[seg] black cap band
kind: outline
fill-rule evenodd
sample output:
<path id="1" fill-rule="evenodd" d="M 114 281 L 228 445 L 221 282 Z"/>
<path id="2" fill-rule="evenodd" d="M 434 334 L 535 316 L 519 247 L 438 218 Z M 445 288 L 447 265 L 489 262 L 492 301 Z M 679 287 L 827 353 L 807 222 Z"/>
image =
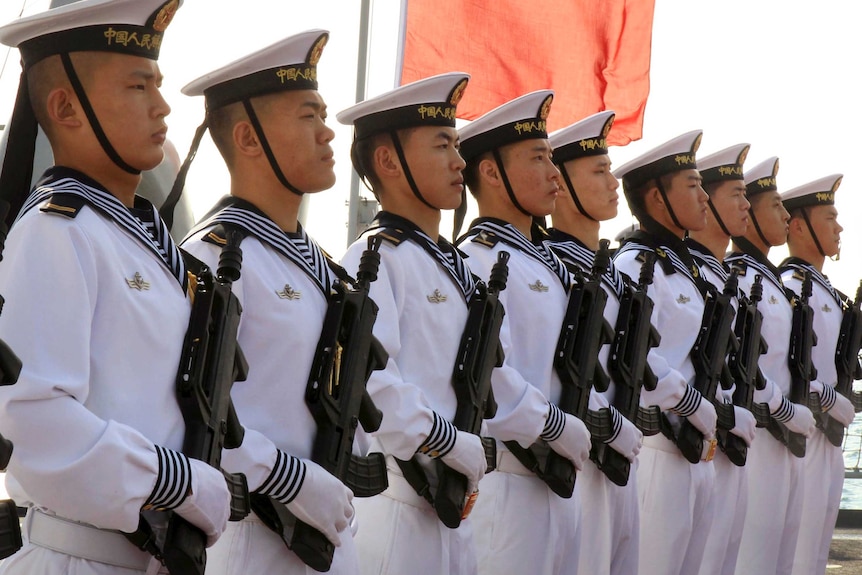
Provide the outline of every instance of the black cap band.
<path id="1" fill-rule="evenodd" d="M 438 126 L 455 127 L 456 106 L 447 102 L 416 104 L 378 112 L 356 119 L 354 123 L 356 139 L 363 139 L 378 133 L 424 126 Z"/>

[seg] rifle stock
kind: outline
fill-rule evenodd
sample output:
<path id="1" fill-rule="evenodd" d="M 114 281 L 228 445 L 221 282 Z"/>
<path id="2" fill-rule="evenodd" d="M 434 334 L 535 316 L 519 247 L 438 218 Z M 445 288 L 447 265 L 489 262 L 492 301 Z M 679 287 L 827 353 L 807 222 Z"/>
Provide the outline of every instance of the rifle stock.
<path id="1" fill-rule="evenodd" d="M 240 278 L 242 255 L 239 245 L 242 240 L 242 232 L 226 227 L 226 243 L 222 250 L 216 277 L 205 267 L 198 273 L 189 326 L 186 336 L 177 379 L 177 398 L 187 428 L 182 452 L 190 457 L 203 461 L 216 468 L 220 468 L 222 449 L 239 447 L 244 431 L 239 423 L 230 398 L 230 390 L 234 382 L 246 380 L 248 366 L 236 340 L 242 309 L 232 290 L 232 283 Z M 206 534 L 175 513 L 171 513 L 161 555 L 165 566 L 172 575 L 203 574 L 206 566 Z M 239 520 L 249 513 L 248 494 L 244 474 L 225 475 L 232 494 L 231 520 Z"/>
<path id="2" fill-rule="evenodd" d="M 493 368 L 502 366 L 504 356 L 499 333 L 505 313 L 498 294 L 507 286 L 509 252 L 501 251 L 490 273 L 487 289 L 480 281 L 477 285 L 477 292 L 471 300 L 468 318 L 459 348 L 452 380 L 458 402 L 453 423 L 458 430 L 480 435 L 483 418 L 491 418 L 497 413 L 491 382 Z M 470 511 L 474 497 L 467 493 L 467 477 L 448 467 L 442 461 L 436 460 L 438 487 L 434 499 L 434 507 L 440 520 L 449 528 L 457 528 Z"/>
<path id="3" fill-rule="evenodd" d="M 731 299 L 736 296 L 738 288 L 737 270 L 732 270 L 720 295 L 710 290 L 707 294 L 701 328 L 690 355 L 695 369 L 695 378 L 693 386 L 702 396 L 704 400 L 712 402 L 716 407 L 716 411 L 722 408 L 725 412 L 722 428 L 727 429 L 732 428 L 732 407 L 725 404 L 718 405 L 715 396 L 725 368 L 728 353 L 732 348 L 734 310 Z M 676 443 L 685 459 L 691 463 L 697 463 L 701 460 L 704 449 L 704 435 L 687 418 L 683 418 L 676 436 Z M 731 416 L 728 422 L 726 412 L 729 407 Z"/>
<path id="4" fill-rule="evenodd" d="M 372 332 L 379 308 L 369 296 L 370 284 L 376 280 L 380 260 L 379 249 L 382 240 L 377 236 L 370 236 L 367 249 L 362 254 L 354 285 L 350 286 L 344 281 L 337 282 L 325 316 L 323 326 L 306 388 L 305 401 L 317 425 L 317 431 L 312 449 L 311 459 L 352 489 L 357 497 L 369 497 L 384 491 L 388 485 L 385 463 L 382 453 L 373 453 L 368 456 L 359 456 L 352 453 L 356 429 L 359 423 L 368 432 L 377 431 L 383 415 L 374 405 L 365 387 L 372 371 L 384 368 L 389 356 Z M 280 535 L 288 547 L 308 566 L 320 572 L 329 571 L 334 555 L 334 545 L 317 529 L 299 520 L 281 503 L 265 496 L 254 495 L 253 507 L 265 522 Z"/>
<path id="5" fill-rule="evenodd" d="M 658 382 L 647 361 L 649 351 L 660 344 L 661 337 L 651 322 L 653 303 L 646 290 L 652 284 L 656 255 L 647 251 L 640 271 L 637 288 L 627 283 L 621 300 L 608 362 L 608 368 L 616 386 L 612 404 L 622 415 L 637 425 L 645 435 L 653 435 L 659 432 L 660 414 L 657 408 L 647 409 L 640 406 L 641 389 L 654 390 Z M 610 447 L 604 446 L 598 450 L 596 464 L 610 480 L 620 486 L 627 485 L 630 473 L 630 461 Z"/>
<path id="6" fill-rule="evenodd" d="M 583 420 L 587 419 L 590 392 L 596 382 L 608 379 L 597 357 L 601 346 L 611 341 L 613 332 L 603 315 L 607 295 L 601 285 L 601 278 L 608 266 L 608 240 L 602 240 L 589 276 L 585 277 L 577 267 L 573 272 L 575 282 L 571 288 L 566 312 L 555 352 L 554 367 L 561 381 L 561 392 L 558 406 L 562 411 Z M 525 450 L 515 442 L 505 442 L 514 456 L 526 467 L 533 470 L 557 496 L 568 498 L 572 496 L 576 478 L 576 471 L 571 461 L 550 449 L 543 440 Z"/>
<path id="7" fill-rule="evenodd" d="M 859 306 L 862 302 L 862 282 L 860 282 L 854 302 L 848 302 L 843 312 L 840 331 L 836 349 L 835 362 L 837 374 L 836 392 L 851 400 L 853 396 L 852 382 L 860 376 L 859 352 L 862 347 L 862 311 Z M 823 414 L 821 428 L 832 445 L 840 446 L 844 440 L 845 428 L 838 422 L 827 414 Z"/>
<path id="8" fill-rule="evenodd" d="M 816 369 L 812 363 L 811 352 L 817 340 L 813 327 L 813 311 L 808 302 L 812 292 L 812 282 L 810 274 L 804 272 L 800 295 L 793 301 L 793 317 L 790 338 L 790 349 L 788 357 L 788 362 L 791 375 L 791 384 L 788 398 L 791 402 L 811 407 L 816 419 L 820 421 L 819 398 L 810 398 L 810 381 L 816 377 Z M 781 426 L 788 448 L 792 454 L 798 457 L 804 457 L 806 450 L 806 439 L 804 435 L 792 432 Z"/>
<path id="9" fill-rule="evenodd" d="M 754 406 L 754 395 L 755 389 L 763 390 L 765 382 L 757 367 L 759 356 L 767 351 L 767 345 L 761 334 L 763 316 L 756 306 L 762 298 L 762 276 L 757 274 L 748 298 L 740 298 L 735 330 L 738 345 L 733 348 L 729 354 L 728 363 L 736 387 L 733 397 L 733 404 L 753 412 L 758 420 L 758 426 L 764 427 L 768 425 L 768 410 L 758 418 L 758 413 Z M 729 432 L 723 432 L 718 435 L 719 445 L 731 462 L 739 467 L 746 464 L 748 447 L 743 439 Z"/>

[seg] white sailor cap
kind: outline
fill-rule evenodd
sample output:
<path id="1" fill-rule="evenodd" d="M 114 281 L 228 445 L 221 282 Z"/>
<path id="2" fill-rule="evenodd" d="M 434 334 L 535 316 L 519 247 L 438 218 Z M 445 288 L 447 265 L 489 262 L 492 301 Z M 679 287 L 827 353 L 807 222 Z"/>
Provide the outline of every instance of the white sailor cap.
<path id="1" fill-rule="evenodd" d="M 694 130 L 679 136 L 630 161 L 614 171 L 614 176 L 622 180 L 624 191 L 631 191 L 652 180 L 664 175 L 688 169 L 697 169 L 696 154 L 702 138 L 702 130 Z"/>
<path id="2" fill-rule="evenodd" d="M 521 140 L 547 138 L 547 120 L 554 94 L 552 90 L 539 90 L 522 96 L 503 104 L 479 117 L 459 131 L 461 143 L 461 156 L 468 161 L 484 153 Z"/>
<path id="3" fill-rule="evenodd" d="M 714 183 L 732 180 L 744 180 L 743 166 L 750 148 L 749 144 L 743 143 L 729 147 L 710 155 L 697 160 L 698 168 L 704 185 Z"/>
<path id="4" fill-rule="evenodd" d="M 0 43 L 20 49 L 25 69 L 48 56 L 65 53 L 87 51 L 104 51 L 134 55 L 156 60 L 158 56 L 164 33 L 181 4 L 181 0 L 82 0 L 13 21 L 0 28 Z"/>
<path id="5" fill-rule="evenodd" d="M 470 76 L 462 72 L 450 72 L 415 81 L 373 98 L 356 104 L 340 112 L 336 116 L 339 122 L 346 125 L 354 125 L 356 140 L 364 139 L 377 133 L 423 126 L 442 126 L 455 127 L 456 108 L 462 97 Z"/>
<path id="6" fill-rule="evenodd" d="M 297 90 L 318 90 L 317 65 L 329 37 L 328 31 L 315 29 L 288 37 L 207 74 L 186 85 L 181 91 L 188 96 L 205 95 L 208 109 L 214 109 L 249 98 L 282 91 Z"/>
<path id="7" fill-rule="evenodd" d="M 778 157 L 773 156 L 758 164 L 745 172 L 744 179 L 746 186 L 747 194 L 749 198 L 761 193 L 772 191 L 777 191 L 777 174 L 779 167 L 779 161 Z"/>
<path id="8" fill-rule="evenodd" d="M 782 201 L 786 210 L 789 212 L 795 209 L 809 206 L 828 205 L 834 205 L 835 193 L 843 178 L 843 174 L 833 174 L 802 185 L 781 194 Z"/>
<path id="9" fill-rule="evenodd" d="M 555 131 L 548 136 L 553 151 L 554 163 L 561 164 L 574 159 L 597 155 L 604 155 L 608 153 L 607 138 L 615 118 L 615 111 L 604 111 L 592 115 L 577 122 L 565 128 Z"/>

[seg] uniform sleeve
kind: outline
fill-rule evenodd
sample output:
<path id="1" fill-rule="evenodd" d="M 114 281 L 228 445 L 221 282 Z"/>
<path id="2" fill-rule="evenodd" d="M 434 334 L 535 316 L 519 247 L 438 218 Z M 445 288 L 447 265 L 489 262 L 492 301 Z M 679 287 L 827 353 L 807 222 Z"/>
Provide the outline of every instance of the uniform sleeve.
<path id="1" fill-rule="evenodd" d="M 656 266 L 652 285 L 648 290 L 654 304 L 653 315 L 653 322 L 662 337 L 661 345 L 650 350 L 647 357 L 649 365 L 657 379 L 658 383 L 654 390 L 643 389 L 641 393 L 641 404 L 648 406 L 655 405 L 664 411 L 676 407 L 685 397 L 688 389 L 687 380 L 682 374 L 671 366 L 662 352 L 664 347 L 671 344 L 673 326 L 657 325 L 656 320 L 660 315 L 662 305 L 667 303 L 666 296 L 670 293 L 664 275 L 659 266 Z M 615 260 L 615 266 L 622 272 L 631 277 L 638 277 L 640 273 L 640 263 L 635 258 L 634 253 L 628 252 Z"/>
<path id="2" fill-rule="evenodd" d="M 373 435 L 383 446 L 386 452 L 400 459 L 410 459 L 431 438 L 432 430 L 447 423 L 432 410 L 428 401 L 418 386 L 404 378 L 399 367 L 401 346 L 400 322 L 409 322 L 411 318 L 403 318 L 401 302 L 410 295 L 403 292 L 407 279 L 402 277 L 403 269 L 395 259 L 394 248 L 385 243 L 380 249 L 381 259 L 377 280 L 371 284 L 370 294 L 379 309 L 373 332 L 389 355 L 386 368 L 372 372 L 366 387 L 376 407 L 382 411 L 383 416 L 380 428 Z M 359 242 L 347 251 L 341 264 L 352 275 L 357 270 L 364 242 Z"/>
<path id="3" fill-rule="evenodd" d="M 516 441 L 525 447 L 531 446 L 544 431 L 549 417 L 549 401 L 538 388 L 523 378 L 521 374 L 504 359 L 503 366 L 492 370 L 492 388 L 498 408 L 494 418 L 486 421 L 489 435 L 501 441 Z M 482 248 L 471 251 L 467 262 L 473 272 L 483 278 L 487 278 L 497 257 L 497 251 Z M 500 332 L 500 341 L 506 357 L 513 353 L 511 341 L 509 315 L 505 314 L 503 319 Z M 504 289 L 499 296 L 505 307 L 507 293 Z"/>
<path id="4" fill-rule="evenodd" d="M 90 347 L 92 321 L 102 303 L 98 291 L 100 275 L 90 238 L 72 221 L 49 215 L 34 214 L 19 221 L 9 236 L 0 273 L 0 291 L 7 300 L 0 322 L 0 335 L 22 359 L 23 368 L 17 385 L 0 388 L 0 430 L 16 446 L 8 469 L 33 503 L 67 517 L 100 527 L 131 532 L 137 528 L 142 506 L 171 507 L 178 505 L 187 492 L 191 473 L 184 455 L 155 445 L 134 428 L 114 421 L 100 419 L 85 407 L 89 392 L 90 356 L 100 352 Z"/>

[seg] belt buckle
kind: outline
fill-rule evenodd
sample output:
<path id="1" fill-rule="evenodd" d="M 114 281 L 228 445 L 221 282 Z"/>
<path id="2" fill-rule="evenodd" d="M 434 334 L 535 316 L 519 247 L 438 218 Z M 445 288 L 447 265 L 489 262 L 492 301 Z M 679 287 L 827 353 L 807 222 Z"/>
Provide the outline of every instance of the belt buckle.
<path id="1" fill-rule="evenodd" d="M 708 462 L 713 460 L 714 458 L 717 446 L 717 439 L 713 438 L 707 441 L 709 442 L 704 446 L 705 455 L 703 455 L 702 460 Z"/>

